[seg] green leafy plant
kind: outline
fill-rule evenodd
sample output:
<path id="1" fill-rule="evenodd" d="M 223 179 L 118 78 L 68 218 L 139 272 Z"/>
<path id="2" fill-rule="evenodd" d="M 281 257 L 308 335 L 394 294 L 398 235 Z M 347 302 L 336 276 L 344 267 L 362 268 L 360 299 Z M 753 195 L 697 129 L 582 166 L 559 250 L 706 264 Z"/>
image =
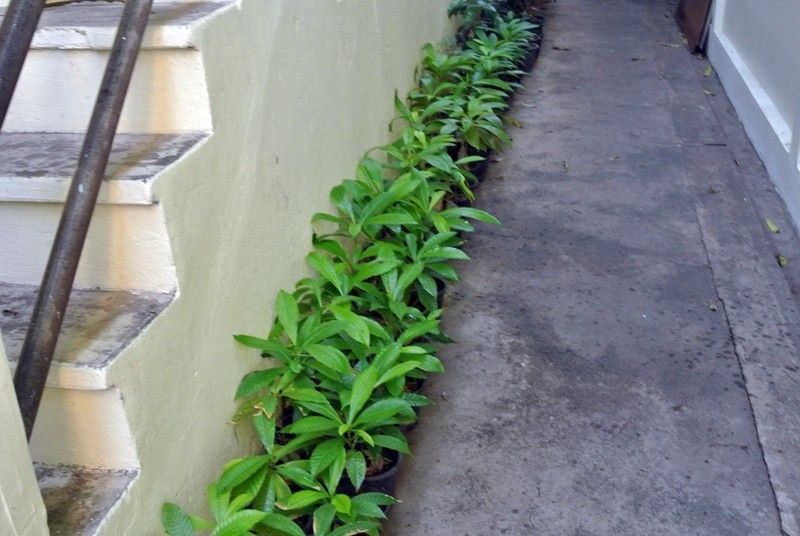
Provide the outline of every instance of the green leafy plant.
<path id="1" fill-rule="evenodd" d="M 492 215 L 468 205 L 474 198 L 475 167 L 484 161 L 486 153 L 511 142 L 500 117 L 522 73 L 520 69 L 537 27 L 515 13 L 525 8 L 525 0 L 455 0 L 449 12 L 462 18 L 460 50 L 442 51 L 426 44 L 416 87 L 404 101 L 395 95 L 396 117 L 389 126 L 398 136 L 392 143 L 370 150 L 358 165 L 354 176 L 331 190 L 332 211 L 314 214 L 313 249 L 306 258 L 315 275 L 300 280 L 291 292 L 280 291 L 275 302 L 275 323 L 265 336 L 235 335 L 236 342 L 259 351 L 269 365 L 243 377 L 234 396 L 240 404 L 233 422 L 249 422 L 261 444 L 258 453 L 226 463 L 218 480 L 208 487 L 209 519 L 193 516 L 171 502 L 162 508 L 162 523 L 167 533 L 176 536 L 306 535 L 345 536 L 358 534 L 379 535 L 381 521 L 394 498 L 368 489 L 367 480 L 411 453 L 403 429 L 417 421 L 420 408 L 432 403 L 419 389 L 428 375 L 445 371 L 436 354 L 438 344 L 450 341 L 440 328 L 442 288 L 459 277 L 453 262 L 467 260 L 461 235 L 474 230 L 472 221 L 500 224 Z"/>

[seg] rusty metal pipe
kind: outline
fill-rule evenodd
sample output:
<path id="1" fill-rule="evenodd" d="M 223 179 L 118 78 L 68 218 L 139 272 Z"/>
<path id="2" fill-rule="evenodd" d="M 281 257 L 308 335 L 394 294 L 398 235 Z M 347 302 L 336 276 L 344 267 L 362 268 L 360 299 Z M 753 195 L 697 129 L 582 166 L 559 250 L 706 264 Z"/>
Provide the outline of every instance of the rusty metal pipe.
<path id="1" fill-rule="evenodd" d="M 0 127 L 1 129 L 6 115 L 24 63 L 43 9 L 45 4 L 45 0 L 12 0 L 6 9 L 0 30 Z"/>

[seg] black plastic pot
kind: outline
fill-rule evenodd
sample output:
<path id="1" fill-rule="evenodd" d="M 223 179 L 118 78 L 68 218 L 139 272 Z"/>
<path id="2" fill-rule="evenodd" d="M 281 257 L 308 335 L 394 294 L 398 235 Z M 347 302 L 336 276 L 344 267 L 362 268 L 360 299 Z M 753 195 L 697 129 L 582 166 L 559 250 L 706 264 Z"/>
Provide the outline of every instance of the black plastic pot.
<path id="1" fill-rule="evenodd" d="M 393 496 L 395 491 L 396 483 L 396 478 L 403 459 L 402 455 L 394 451 L 387 451 L 386 457 L 390 460 L 390 465 L 382 473 L 375 475 L 366 477 L 357 493 L 349 479 L 345 478 L 340 482 L 337 492 L 352 495 L 370 492 L 378 492 Z"/>
<path id="2" fill-rule="evenodd" d="M 372 476 L 366 477 L 359 493 L 374 492 L 378 492 L 394 496 L 396 487 L 396 478 L 403 460 L 402 455 L 394 451 L 390 451 L 387 456 L 393 462 L 390 467 L 380 474 Z"/>

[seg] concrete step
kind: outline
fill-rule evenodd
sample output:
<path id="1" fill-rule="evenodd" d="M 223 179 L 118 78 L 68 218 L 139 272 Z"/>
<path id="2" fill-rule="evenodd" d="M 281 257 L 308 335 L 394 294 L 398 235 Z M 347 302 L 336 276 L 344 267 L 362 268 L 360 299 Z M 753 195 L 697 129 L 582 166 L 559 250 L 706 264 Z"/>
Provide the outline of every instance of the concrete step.
<path id="1" fill-rule="evenodd" d="M 40 487 L 48 514 L 48 522 L 51 536 L 90 536 L 95 534 L 107 515 L 118 502 L 138 474 L 138 470 L 106 470 L 75 466 L 41 464 L 37 463 L 35 468 Z"/>
<path id="2" fill-rule="evenodd" d="M 80 133 L 11 132 L 0 134 L 0 202 L 14 201 L 59 203 L 64 201 L 76 167 L 84 135 Z M 153 181 L 168 167 L 187 154 L 208 136 L 204 133 L 192 132 L 173 134 L 118 134 L 115 139 L 104 183 L 98 199 L 98 203 L 125 204 L 149 204 L 155 201 L 152 190 Z"/>
<path id="3" fill-rule="evenodd" d="M 130 291 L 74 290 L 67 311 L 30 443 L 31 454 L 35 461 L 48 464 L 77 465 L 107 469 L 133 469 L 139 466 L 138 456 L 126 413 L 122 391 L 108 378 L 116 360 L 172 301 L 172 294 Z M 11 369 L 16 370 L 17 360 L 27 329 L 37 290 L 35 286 L 0 283 L 0 329 Z"/>
<path id="4" fill-rule="evenodd" d="M 121 2 L 80 2 L 46 9 L 43 15 L 11 104 L 4 128 L 8 131 L 85 131 L 123 6 Z M 203 59 L 198 47 L 198 38 L 207 22 L 235 3 L 229 0 L 197 2 L 161 2 L 154 6 L 119 126 L 119 132 L 162 132 L 211 131 L 212 125 Z M 60 99 L 53 95 L 66 96 Z"/>
<path id="5" fill-rule="evenodd" d="M 173 298 L 171 294 L 135 291 L 78 290 L 73 291 L 65 316 L 61 334 L 47 382 L 47 386 L 63 389 L 102 390 L 110 388 L 106 373 L 113 360 L 169 305 Z M 16 369 L 16 363 L 27 329 L 37 293 L 37 286 L 0 283 L 0 325 L 6 350 L 12 369 Z"/>
<path id="6" fill-rule="evenodd" d="M 82 288 L 141 289 L 172 293 L 176 284 L 170 245 L 162 212 L 152 188 L 159 179 L 167 180 L 176 163 L 203 143 L 207 134 L 188 132 L 175 134 L 117 134 L 109 166 L 107 179 L 102 187 L 77 276 L 76 286 Z M 4 255 L 0 265 L 0 281 L 22 284 L 36 285 L 40 282 L 62 210 L 62 206 L 81 146 L 82 135 L 75 133 L 1 133 L 0 138 L 0 242 L 4 247 Z"/>

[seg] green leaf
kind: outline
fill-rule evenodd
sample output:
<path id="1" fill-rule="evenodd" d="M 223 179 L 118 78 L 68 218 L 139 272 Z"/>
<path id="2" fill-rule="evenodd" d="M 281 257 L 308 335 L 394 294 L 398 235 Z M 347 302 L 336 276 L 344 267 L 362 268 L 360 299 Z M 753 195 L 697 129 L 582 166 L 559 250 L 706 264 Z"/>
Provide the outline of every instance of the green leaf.
<path id="1" fill-rule="evenodd" d="M 383 424 L 383 422 L 404 410 L 410 409 L 409 403 L 399 398 L 386 398 L 375 402 L 369 406 L 359 415 L 354 424 L 356 426 L 362 426 L 366 425 L 377 426 Z"/>
<path id="2" fill-rule="evenodd" d="M 315 223 L 319 221 L 325 221 L 340 224 L 344 223 L 344 219 L 330 214 L 324 213 L 315 213 L 312 217 L 311 222 Z"/>
<path id="3" fill-rule="evenodd" d="M 245 493 L 238 495 L 235 499 L 231 501 L 227 509 L 227 515 L 229 516 L 237 512 L 242 510 L 253 501 L 254 496 L 250 493 Z"/>
<path id="4" fill-rule="evenodd" d="M 287 348 L 277 341 L 264 339 L 252 336 L 238 334 L 233 337 L 238 342 L 249 347 L 259 349 L 269 355 L 283 360 L 287 360 L 291 359 L 291 353 Z"/>
<path id="5" fill-rule="evenodd" d="M 267 453 L 271 452 L 275 442 L 275 438 L 276 424 L 274 419 L 271 419 L 262 414 L 258 414 L 253 417 L 254 428 Z"/>
<path id="6" fill-rule="evenodd" d="M 310 458 L 310 474 L 315 477 L 329 466 L 340 454 L 344 452 L 344 442 L 343 438 L 333 438 L 320 443 L 312 452 Z"/>
<path id="7" fill-rule="evenodd" d="M 359 412 L 369 399 L 375 387 L 377 380 L 377 370 L 373 367 L 368 367 L 360 373 L 359 373 L 354 382 L 351 393 L 348 414 L 347 422 L 352 423 Z"/>
<path id="8" fill-rule="evenodd" d="M 367 465 L 364 455 L 358 451 L 352 450 L 347 453 L 346 465 L 345 465 L 347 474 L 356 491 L 360 488 L 365 478 Z"/>
<path id="9" fill-rule="evenodd" d="M 369 329 L 365 321 L 358 315 L 343 307 L 335 305 L 330 305 L 329 308 L 336 318 L 347 323 L 344 331 L 354 339 L 359 342 L 365 345 L 369 345 L 370 335 Z"/>
<path id="10" fill-rule="evenodd" d="M 337 512 L 345 514 L 350 514 L 352 507 L 352 505 L 350 497 L 344 494 L 337 494 L 332 497 L 331 502 L 335 508 Z"/>
<path id="11" fill-rule="evenodd" d="M 256 371 L 249 373 L 243 377 L 237 389 L 235 397 L 237 399 L 250 396 L 257 392 L 270 387 L 274 379 L 286 370 L 282 367 L 276 367 L 269 369 Z"/>
<path id="12" fill-rule="evenodd" d="M 346 452 L 343 445 L 337 456 L 333 461 L 324 474 L 324 478 L 323 478 L 325 485 L 330 493 L 334 493 L 338 487 L 345 468 L 346 460 Z"/>
<path id="13" fill-rule="evenodd" d="M 424 267 L 421 263 L 416 263 L 411 265 L 407 265 L 403 270 L 401 275 L 399 276 L 396 287 L 395 286 L 392 296 L 396 301 L 401 299 L 406 289 L 410 285 L 422 274 Z"/>
<path id="14" fill-rule="evenodd" d="M 364 494 L 353 497 L 351 501 L 354 512 L 358 517 L 372 518 L 379 519 L 383 519 L 386 517 L 381 507 L 373 501 L 368 498 L 365 498 L 366 494 Z"/>
<path id="15" fill-rule="evenodd" d="M 336 512 L 335 508 L 332 504 L 328 503 L 319 507 L 313 514 L 313 533 L 323 535 L 327 534 L 330 530 L 335 517 Z"/>
<path id="16" fill-rule="evenodd" d="M 285 464 L 276 468 L 279 475 L 301 486 L 313 489 L 320 489 L 319 483 L 306 471 L 296 465 L 290 464 Z"/>
<path id="17" fill-rule="evenodd" d="M 416 322 L 404 331 L 398 338 L 398 342 L 404 345 L 417 339 L 424 335 L 431 333 L 438 333 L 439 329 L 439 322 L 435 320 L 426 320 L 424 321 Z"/>
<path id="18" fill-rule="evenodd" d="M 189 515 L 185 513 L 183 509 L 172 503 L 166 503 L 162 506 L 161 515 L 161 521 L 164 528 L 168 535 L 173 536 L 194 536 L 195 533 L 192 521 Z"/>
<path id="19" fill-rule="evenodd" d="M 423 273 L 418 278 L 419 282 L 425 291 L 430 295 L 434 297 L 438 295 L 438 289 L 437 285 L 435 281 L 432 277 L 428 275 Z"/>
<path id="20" fill-rule="evenodd" d="M 395 437 L 386 435 L 373 435 L 372 437 L 375 444 L 376 445 L 406 454 L 411 454 L 406 440 L 399 437 Z"/>
<path id="21" fill-rule="evenodd" d="M 267 513 L 260 522 L 264 525 L 271 528 L 285 533 L 290 536 L 304 536 L 305 534 L 303 530 L 291 519 L 279 513 Z"/>
<path id="22" fill-rule="evenodd" d="M 449 215 L 455 215 L 460 217 L 464 217 L 481 221 L 488 224 L 501 225 L 500 221 L 489 213 L 479 209 L 471 207 L 457 207 L 442 211 L 440 214 L 445 217 Z"/>
<path id="23" fill-rule="evenodd" d="M 278 320 L 293 343 L 297 343 L 297 337 L 299 314 L 298 305 L 294 297 L 285 291 L 281 290 L 277 296 L 276 305 Z"/>
<path id="24" fill-rule="evenodd" d="M 766 225 L 770 232 L 776 234 L 780 233 L 780 229 L 771 219 L 767 218 L 766 221 Z"/>
<path id="25" fill-rule="evenodd" d="M 228 467 L 223 473 L 217 483 L 217 489 L 219 493 L 223 493 L 240 484 L 246 480 L 266 465 L 270 461 L 270 457 L 266 455 L 247 457 L 236 462 Z"/>
<path id="26" fill-rule="evenodd" d="M 325 322 L 316 327 L 309 335 L 305 341 L 304 341 L 306 345 L 316 344 L 341 332 L 347 327 L 347 323 L 339 320 L 334 320 Z"/>
<path id="27" fill-rule="evenodd" d="M 399 261 L 377 261 L 361 265 L 360 266 L 354 277 L 354 281 L 360 282 L 382 274 L 397 267 Z"/>
<path id="28" fill-rule="evenodd" d="M 267 514 L 256 510 L 242 510 L 227 518 L 218 525 L 210 536 L 241 536 L 246 533 L 257 524 L 262 521 Z"/>
<path id="29" fill-rule="evenodd" d="M 328 258 L 318 252 L 312 252 L 307 255 L 307 261 L 322 277 L 328 281 L 342 294 L 344 294 L 340 275 L 335 266 Z"/>
<path id="30" fill-rule="evenodd" d="M 326 433 L 338 429 L 339 423 L 328 418 L 314 415 L 314 416 L 303 417 L 285 428 L 283 430 L 293 434 L 299 435 L 316 432 L 321 433 Z"/>
<path id="31" fill-rule="evenodd" d="M 359 534 L 364 534 L 377 529 L 381 525 L 377 522 L 369 521 L 359 521 L 347 524 L 339 527 L 326 536 L 351 536 Z"/>
<path id="32" fill-rule="evenodd" d="M 291 495 L 288 499 L 285 504 L 278 504 L 285 510 L 296 510 L 308 506 L 326 498 L 326 494 L 320 491 L 306 490 L 301 490 Z"/>
<path id="33" fill-rule="evenodd" d="M 406 212 L 391 212 L 373 216 L 368 219 L 364 222 L 364 225 L 413 225 L 417 223 L 416 219 Z"/>
<path id="34" fill-rule="evenodd" d="M 434 356 L 429 354 L 427 354 L 419 358 L 418 367 L 422 370 L 426 372 L 433 372 L 440 373 L 444 372 L 444 368 L 440 360 Z"/>
<path id="35" fill-rule="evenodd" d="M 401 349 L 401 345 L 395 342 L 388 345 L 378 352 L 374 359 L 373 364 L 377 371 L 385 371 L 392 367 L 392 366 L 400 356 Z"/>
<path id="36" fill-rule="evenodd" d="M 217 489 L 217 485 L 212 483 L 207 487 L 207 493 L 209 508 L 215 520 L 220 521 L 225 517 L 230 497 L 230 492 L 219 493 Z"/>
<path id="37" fill-rule="evenodd" d="M 363 439 L 369 446 L 374 447 L 375 445 L 374 441 L 371 435 L 365 431 L 360 429 L 356 429 L 355 431 L 356 435 L 357 435 Z"/>
<path id="38" fill-rule="evenodd" d="M 394 366 L 382 375 L 377 381 L 376 386 L 381 385 L 395 378 L 402 376 L 419 367 L 419 363 L 415 361 L 408 361 Z"/>
<path id="39" fill-rule="evenodd" d="M 339 350 L 330 346 L 318 344 L 311 344 L 304 349 L 315 359 L 325 366 L 343 374 L 350 371 L 350 365 L 346 356 Z"/>

